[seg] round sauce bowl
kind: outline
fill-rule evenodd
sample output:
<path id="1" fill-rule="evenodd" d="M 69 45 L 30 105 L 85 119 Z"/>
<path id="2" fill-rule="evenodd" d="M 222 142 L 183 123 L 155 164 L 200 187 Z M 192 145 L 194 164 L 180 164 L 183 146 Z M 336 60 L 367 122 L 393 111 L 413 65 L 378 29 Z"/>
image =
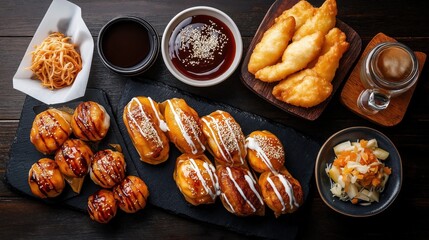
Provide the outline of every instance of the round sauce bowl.
<path id="1" fill-rule="evenodd" d="M 227 79 L 237 68 L 241 59 L 243 47 L 241 35 L 236 25 L 232 19 L 222 11 L 211 7 L 203 6 L 198 6 L 186 9 L 176 15 L 168 24 L 163 34 L 161 45 L 161 51 L 164 62 L 169 70 L 176 78 L 185 83 L 192 86 L 201 87 L 213 86 Z"/>
<path id="2" fill-rule="evenodd" d="M 146 21 L 138 17 L 132 16 L 122 16 L 111 20 L 103 26 L 99 33 L 97 44 L 97 49 L 100 57 L 104 65 L 109 69 L 118 74 L 128 76 L 135 76 L 141 74 L 150 68 L 156 60 L 159 50 L 159 44 L 158 35 L 155 29 Z"/>

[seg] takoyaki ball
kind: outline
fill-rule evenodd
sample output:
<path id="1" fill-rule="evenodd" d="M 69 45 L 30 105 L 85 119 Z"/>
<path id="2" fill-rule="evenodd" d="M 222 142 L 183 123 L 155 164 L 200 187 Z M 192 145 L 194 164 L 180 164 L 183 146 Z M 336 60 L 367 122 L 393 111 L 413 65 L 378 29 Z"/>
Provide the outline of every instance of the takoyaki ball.
<path id="1" fill-rule="evenodd" d="M 63 177 L 60 171 L 58 166 L 55 161 L 48 158 L 42 158 L 32 165 L 29 171 L 28 178 L 28 183 L 33 194 L 41 198 L 50 198 L 55 197 L 61 194 L 65 186 L 65 182 Z"/>

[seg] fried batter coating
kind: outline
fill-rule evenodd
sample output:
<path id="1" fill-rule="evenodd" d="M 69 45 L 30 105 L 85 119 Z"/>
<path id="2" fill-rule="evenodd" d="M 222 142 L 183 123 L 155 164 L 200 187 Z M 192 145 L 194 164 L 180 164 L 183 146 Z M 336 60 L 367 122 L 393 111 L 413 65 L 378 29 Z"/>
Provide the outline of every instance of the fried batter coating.
<path id="1" fill-rule="evenodd" d="M 336 0 L 326 0 L 321 7 L 317 9 L 313 17 L 307 20 L 301 27 L 296 30 L 292 39 L 296 41 L 306 36 L 315 32 L 320 31 L 325 34 L 331 29 L 335 26 L 336 22 L 337 8 Z"/>
<path id="2" fill-rule="evenodd" d="M 346 35 L 342 31 L 337 28 L 333 28 L 325 37 L 325 43 L 322 49 L 322 54 L 318 59 L 313 69 L 314 69 L 319 77 L 321 77 L 330 82 L 332 81 L 335 75 L 336 71 L 339 66 L 339 62 L 344 53 L 348 50 L 349 44 L 346 40 Z"/>
<path id="3" fill-rule="evenodd" d="M 287 78 L 274 87 L 272 93 L 276 98 L 282 101 L 296 106 L 305 107 L 311 107 L 319 104 L 329 97 L 332 92 L 333 87 L 331 83 L 320 77 L 319 78 L 313 69 L 307 69 L 292 75 Z"/>
<path id="4" fill-rule="evenodd" d="M 326 39 L 323 47 L 322 48 L 322 54 L 312 68 L 309 68 L 294 74 L 283 80 L 276 86 L 274 87 L 272 92 L 275 97 L 280 100 L 293 105 L 304 107 L 311 107 L 319 104 L 329 97 L 333 89 L 331 82 L 339 65 L 339 61 L 344 53 L 348 49 L 349 44 L 346 40 L 345 34 L 335 27 L 326 35 Z"/>
<path id="5" fill-rule="evenodd" d="M 310 3 L 304 0 L 297 2 L 292 8 L 291 8 L 284 11 L 280 16 L 275 19 L 276 22 L 287 18 L 291 16 L 294 17 L 296 23 L 295 28 L 295 30 L 299 28 L 309 19 L 313 16 L 316 10 Z"/>
<path id="6" fill-rule="evenodd" d="M 272 66 L 268 66 L 256 72 L 255 77 L 265 82 L 272 82 L 279 81 L 285 78 L 289 75 L 294 73 L 304 68 L 312 61 L 316 59 L 322 47 L 324 40 L 324 35 L 320 32 L 316 32 L 290 44 L 285 51 L 282 57 L 282 62 Z"/>
<path id="7" fill-rule="evenodd" d="M 261 40 L 255 47 L 250 58 L 248 65 L 248 71 L 253 74 L 264 67 L 272 65 L 278 62 L 286 48 L 294 32 L 295 28 L 295 20 L 292 16 L 285 19 L 276 23 L 267 30 L 264 34 Z"/>

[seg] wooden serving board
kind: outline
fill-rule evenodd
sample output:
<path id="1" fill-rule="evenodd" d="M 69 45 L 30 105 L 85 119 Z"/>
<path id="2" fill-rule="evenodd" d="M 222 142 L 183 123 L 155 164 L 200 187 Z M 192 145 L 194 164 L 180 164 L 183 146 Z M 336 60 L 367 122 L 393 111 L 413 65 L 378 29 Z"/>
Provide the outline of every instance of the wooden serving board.
<path id="1" fill-rule="evenodd" d="M 384 110 L 372 115 L 365 114 L 357 105 L 357 100 L 360 94 L 365 89 L 360 80 L 361 61 L 368 53 L 372 49 L 379 43 L 384 42 L 396 42 L 396 40 L 382 33 L 378 33 L 368 44 L 363 53 L 358 63 L 353 70 L 341 93 L 341 102 L 352 111 L 358 115 L 382 126 L 394 126 L 401 122 L 406 112 L 417 83 L 408 91 L 396 97 L 391 98 L 389 106 Z M 421 74 L 426 58 L 426 54 L 422 52 L 414 52 L 419 62 L 419 71 Z"/>
<path id="2" fill-rule="evenodd" d="M 360 54 L 362 44 L 360 36 L 349 26 L 343 22 L 337 19 L 336 26 L 344 32 L 350 45 L 349 49 L 345 52 L 340 61 L 339 66 L 336 72 L 334 79 L 332 80 L 333 88 L 332 94 L 325 101 L 314 107 L 308 108 L 294 106 L 278 100 L 272 95 L 272 90 L 277 83 L 266 83 L 256 79 L 254 75 L 249 72 L 247 68 L 251 55 L 255 46 L 261 39 L 264 33 L 274 22 L 275 18 L 279 16 L 285 10 L 290 8 L 300 0 L 277 0 L 271 7 L 266 14 L 257 31 L 249 47 L 241 68 L 241 79 L 244 85 L 259 96 L 265 100 L 285 111 L 308 120 L 316 120 L 322 113 L 341 83 Z"/>

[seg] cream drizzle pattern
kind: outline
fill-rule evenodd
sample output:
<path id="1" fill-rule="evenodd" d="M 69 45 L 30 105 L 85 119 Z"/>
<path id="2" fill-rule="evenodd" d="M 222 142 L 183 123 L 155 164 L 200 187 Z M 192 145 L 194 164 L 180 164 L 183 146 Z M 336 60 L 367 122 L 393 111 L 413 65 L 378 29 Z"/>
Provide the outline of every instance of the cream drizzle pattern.
<path id="1" fill-rule="evenodd" d="M 255 138 L 249 137 L 246 140 L 246 147 L 257 152 L 257 156 L 259 156 L 265 164 L 270 170 L 272 172 L 276 172 L 276 171 L 271 163 L 271 162 L 268 157 L 260 146 L 258 142 Z"/>
<path id="2" fill-rule="evenodd" d="M 131 101 L 132 102 L 136 102 L 138 104 L 139 108 L 139 112 L 141 115 L 143 119 L 142 120 L 143 127 L 137 122 L 134 116 L 138 114 L 139 113 L 133 113 L 131 110 L 131 102 L 130 104 L 129 103 L 127 108 L 128 112 L 128 116 L 134 124 L 137 127 L 144 138 L 154 141 L 158 147 L 163 146 L 162 141 L 156 130 L 151 122 L 149 118 L 146 114 L 141 103 L 140 102 L 135 96 Z"/>
<path id="3" fill-rule="evenodd" d="M 293 209 L 295 205 L 295 207 L 299 207 L 299 205 L 296 200 L 294 194 L 292 185 L 290 183 L 283 174 L 274 174 L 275 177 L 279 177 L 278 178 L 281 182 L 286 192 L 286 193 L 289 197 L 289 206 Z M 280 201 L 282 205 L 283 206 L 282 211 L 284 211 L 286 207 L 286 205 L 283 200 L 278 189 L 276 187 L 274 183 L 271 179 L 270 177 L 272 173 L 271 173 L 267 176 L 267 180 L 275 192 L 276 195 Z"/>
<path id="4" fill-rule="evenodd" d="M 155 114 L 155 115 L 159 122 L 159 126 L 162 131 L 165 132 L 169 131 L 169 129 L 165 121 L 160 118 L 159 113 L 155 106 L 154 102 L 149 96 L 148 99 Z"/>
<path id="5" fill-rule="evenodd" d="M 232 173 L 230 167 L 226 167 L 227 173 L 228 171 L 228 176 L 234 184 L 235 187 L 241 196 L 252 209 L 253 212 L 256 212 L 256 208 L 255 207 L 248 199 L 241 188 L 238 184 L 234 179 L 232 175 Z M 249 172 L 245 175 L 245 179 L 251 189 L 255 194 L 258 198 L 260 201 L 262 205 L 263 203 L 262 199 L 255 187 L 254 184 L 256 184 L 256 182 L 251 176 Z"/>
<path id="6" fill-rule="evenodd" d="M 197 175 L 197 176 L 206 192 L 207 193 L 208 193 L 213 200 L 217 197 L 218 193 L 218 183 L 216 178 L 216 183 L 214 180 L 212 172 L 210 172 L 214 169 L 209 168 L 209 166 L 205 161 L 203 165 L 203 166 L 205 169 L 209 174 L 211 179 L 212 185 L 215 189 L 214 193 L 211 188 L 208 185 L 201 172 L 196 163 L 194 159 L 189 159 L 191 168 Z"/>
<path id="7" fill-rule="evenodd" d="M 241 164 L 244 164 L 244 160 L 242 157 L 241 149 L 238 141 L 241 141 L 242 139 L 242 138 L 239 134 L 237 137 L 236 133 L 237 129 L 240 129 L 241 132 L 241 130 L 239 126 L 234 122 L 233 122 L 231 118 L 225 116 L 223 111 L 218 111 L 220 110 L 216 111 L 222 116 L 226 123 L 233 136 L 236 141 L 232 141 L 234 142 L 236 146 L 235 146 L 239 153 L 240 160 Z"/>
<path id="8" fill-rule="evenodd" d="M 186 119 L 187 116 L 184 114 L 178 113 L 171 102 L 171 100 L 167 100 L 168 103 L 173 114 L 175 118 L 175 120 L 179 127 L 183 136 L 187 143 L 191 148 L 192 153 L 195 154 L 199 151 L 198 150 L 194 143 L 192 139 L 196 139 L 200 145 L 201 148 L 204 152 L 205 148 L 204 145 L 203 145 L 198 136 L 198 129 L 195 129 L 196 127 L 194 123 L 193 119 L 190 118 Z M 191 121 L 193 122 L 186 127 L 189 127 L 192 132 L 193 136 L 193 138 L 188 134 L 187 130 L 182 121 L 182 119 L 180 115 L 183 115 L 185 121 L 187 120 L 191 122 Z"/>
<path id="9" fill-rule="evenodd" d="M 223 126 L 219 124 L 219 121 L 212 116 L 208 115 L 206 116 L 212 120 L 210 121 L 210 122 L 203 118 L 203 122 L 206 124 L 210 131 L 216 144 L 218 149 L 222 156 L 224 160 L 232 160 L 232 156 L 230 152 L 227 150 L 231 150 L 229 145 L 225 141 L 224 137 L 222 133 Z M 224 122 L 227 124 L 231 134 L 233 134 L 233 138 L 235 139 L 234 143 L 239 152 L 240 160 L 241 164 L 244 164 L 244 160 L 242 157 L 240 146 L 238 142 L 239 140 L 240 142 L 240 136 L 236 136 L 234 129 L 231 125 L 232 123 L 230 118 L 225 116 L 222 111 L 219 110 L 215 112 L 217 112 L 222 115 Z M 216 130 L 216 134 L 213 128 L 210 123 L 211 122 L 214 124 Z M 223 149 L 221 146 L 218 141 L 216 136 L 218 136 L 219 139 L 223 147 Z M 239 126 L 235 126 L 238 127 L 239 129 Z"/>

